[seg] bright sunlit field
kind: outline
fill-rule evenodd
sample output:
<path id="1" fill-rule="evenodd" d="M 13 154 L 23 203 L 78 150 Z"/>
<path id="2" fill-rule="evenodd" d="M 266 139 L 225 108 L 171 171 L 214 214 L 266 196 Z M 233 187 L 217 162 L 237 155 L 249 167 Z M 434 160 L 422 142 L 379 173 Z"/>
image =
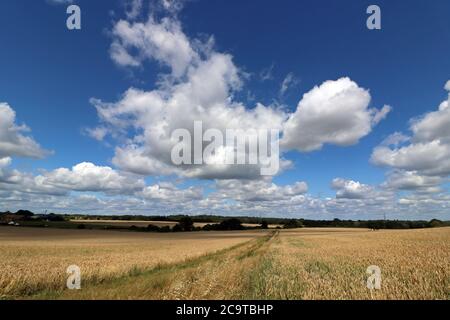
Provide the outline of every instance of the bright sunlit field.
<path id="1" fill-rule="evenodd" d="M 364 229 L 346 229 L 328 228 L 283 230 L 220 232 L 201 232 L 169 234 L 103 231 L 0 227 L 0 297 L 6 299 L 227 299 L 448 299 L 450 291 L 450 228 L 392 231 L 371 231 Z M 73 263 L 81 268 L 82 290 L 67 290 L 66 285 L 66 268 Z M 367 277 L 366 270 L 369 265 L 379 266 L 382 272 L 381 290 L 369 290 L 366 286 Z"/>

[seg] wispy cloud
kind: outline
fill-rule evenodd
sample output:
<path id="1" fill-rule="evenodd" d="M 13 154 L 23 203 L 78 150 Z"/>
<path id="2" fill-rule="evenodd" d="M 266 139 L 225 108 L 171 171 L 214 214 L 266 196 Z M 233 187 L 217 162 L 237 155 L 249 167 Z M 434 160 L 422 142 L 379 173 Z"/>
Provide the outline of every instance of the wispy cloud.
<path id="1" fill-rule="evenodd" d="M 287 92 L 290 89 L 294 87 L 299 83 L 299 79 L 292 73 L 288 73 L 284 79 L 281 85 L 279 92 L 280 96 L 284 96 Z"/>
<path id="2" fill-rule="evenodd" d="M 273 64 L 266 68 L 265 68 L 260 72 L 259 77 L 262 80 L 260 81 L 264 81 L 273 80 L 274 78 L 273 73 L 274 67 L 275 69 L 275 64 Z"/>
<path id="3" fill-rule="evenodd" d="M 45 0 L 48 2 L 46 3 L 55 4 L 70 4 L 74 2 L 74 0 Z"/>

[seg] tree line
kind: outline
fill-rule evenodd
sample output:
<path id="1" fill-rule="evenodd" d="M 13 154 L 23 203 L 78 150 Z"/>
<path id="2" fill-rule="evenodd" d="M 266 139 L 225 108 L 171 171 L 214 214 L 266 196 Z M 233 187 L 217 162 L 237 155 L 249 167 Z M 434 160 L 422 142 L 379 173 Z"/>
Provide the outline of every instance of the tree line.
<path id="1" fill-rule="evenodd" d="M 367 228 L 375 230 L 384 229 L 409 229 L 426 228 L 450 226 L 450 221 L 443 221 L 436 219 L 428 221 L 404 220 L 342 220 L 338 219 L 330 220 L 293 219 L 281 218 L 239 217 L 232 217 L 205 215 L 195 216 L 176 215 L 168 216 L 135 216 L 131 215 L 117 216 L 81 215 L 60 215 L 52 213 L 46 214 L 36 214 L 30 211 L 24 210 L 20 210 L 15 213 L 7 212 L 0 212 L 0 222 L 4 223 L 11 220 L 27 221 L 68 222 L 72 222 L 80 229 L 89 228 L 84 224 L 77 224 L 76 220 L 86 220 L 145 221 L 149 221 L 149 225 L 145 227 L 133 226 L 125 228 L 132 231 L 155 232 L 177 232 L 235 230 L 258 229 L 269 229 L 269 224 L 276 225 L 279 229 L 283 228 L 286 229 L 308 227 L 326 227 Z M 162 227 L 152 224 L 152 221 L 157 221 L 176 222 L 176 225 L 172 227 L 166 226 Z M 124 227 L 119 227 L 109 226 L 104 229 L 124 229 Z M 195 226 L 195 223 L 206 223 L 203 227 Z M 244 226 L 244 224 L 252 224 L 255 226 Z"/>

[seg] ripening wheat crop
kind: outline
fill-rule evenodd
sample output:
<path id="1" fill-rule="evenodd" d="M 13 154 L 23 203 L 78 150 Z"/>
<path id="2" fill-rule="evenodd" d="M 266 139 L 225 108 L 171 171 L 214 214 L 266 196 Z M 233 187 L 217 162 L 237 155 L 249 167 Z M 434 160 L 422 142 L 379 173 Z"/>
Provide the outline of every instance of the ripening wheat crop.
<path id="1" fill-rule="evenodd" d="M 365 229 L 348 229 L 324 228 L 271 231 L 199 232 L 172 234 L 76 230 L 62 230 L 15 228 L 0 228 L 0 298 L 129 299 L 448 299 L 450 291 L 450 228 L 370 231 Z M 65 288 L 67 276 L 65 270 L 71 264 L 78 265 L 82 271 L 82 289 L 72 291 Z M 381 271 L 381 288 L 371 290 L 367 288 L 367 280 L 370 275 L 365 272 L 369 266 L 378 266 Z"/>
<path id="2" fill-rule="evenodd" d="M 82 272 L 82 282 L 87 283 L 99 283 L 164 264 L 180 262 L 244 242 L 261 235 L 257 232 L 228 233 L 224 232 L 208 233 L 204 232 L 168 234 L 154 233 L 142 233 L 103 231 L 0 227 L 0 298 L 12 298 L 23 297 L 42 291 L 65 289 L 67 276 L 66 270 L 69 265 L 78 265 Z"/>
<path id="3" fill-rule="evenodd" d="M 450 292 L 450 228 L 435 229 L 375 231 L 355 232 L 351 230 L 342 230 L 335 232 L 326 229 L 286 231 L 272 247 L 270 253 L 263 258 L 260 267 L 261 285 L 253 291 L 253 297 L 265 297 L 279 299 L 448 299 Z M 378 266 L 381 270 L 381 286 L 379 290 L 368 290 L 366 281 L 370 275 L 365 272 L 369 266 Z"/>

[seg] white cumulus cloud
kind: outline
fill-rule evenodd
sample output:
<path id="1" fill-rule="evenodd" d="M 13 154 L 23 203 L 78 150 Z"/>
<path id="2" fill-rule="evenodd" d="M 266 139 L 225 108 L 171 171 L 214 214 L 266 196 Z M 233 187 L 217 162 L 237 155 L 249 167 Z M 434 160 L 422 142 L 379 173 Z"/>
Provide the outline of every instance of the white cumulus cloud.
<path id="1" fill-rule="evenodd" d="M 410 128 L 412 132 L 409 144 L 400 146 L 387 146 L 383 144 L 375 148 L 370 159 L 374 164 L 391 168 L 409 171 L 417 171 L 419 175 L 438 176 L 444 177 L 450 175 L 450 110 L 448 101 L 443 101 L 439 106 L 437 111 L 430 112 L 417 119 L 413 119 Z"/>
<path id="2" fill-rule="evenodd" d="M 38 143 L 33 140 L 35 139 L 25 134 L 31 130 L 26 125 L 16 125 L 16 112 L 6 103 L 0 103 L 0 158 L 15 156 L 19 157 L 42 158 L 49 153 L 43 149 L 42 149 Z"/>
<path id="3" fill-rule="evenodd" d="M 363 199 L 371 196 L 374 189 L 373 187 L 359 182 L 358 181 L 348 180 L 340 178 L 335 178 L 332 182 L 332 188 L 336 190 L 336 198 L 353 199 Z"/>
<path id="4" fill-rule="evenodd" d="M 112 32 L 115 38 L 110 51 L 112 59 L 119 65 L 130 66 L 137 66 L 147 59 L 154 59 L 171 68 L 174 76 L 179 77 L 184 75 L 190 65 L 199 59 L 198 55 L 192 47 L 190 42 L 186 36 L 182 31 L 180 23 L 176 20 L 169 18 L 165 18 L 158 22 L 151 17 L 144 23 L 139 22 L 131 23 L 125 20 L 121 20 L 116 23 Z M 130 52 L 132 50 L 137 50 L 138 54 L 133 56 Z"/>
<path id="5" fill-rule="evenodd" d="M 305 94 L 299 103 L 296 111 L 291 115 L 285 125 L 282 145 L 288 149 L 296 149 L 304 152 L 318 150 L 322 148 L 324 144 L 332 144 L 342 146 L 347 146 L 355 144 L 363 137 L 370 133 L 373 126 L 379 122 L 390 111 L 390 107 L 386 106 L 379 110 L 369 108 L 371 97 L 368 91 L 358 86 L 355 82 L 348 78 L 342 78 L 335 81 L 327 81 Z"/>
<path id="6" fill-rule="evenodd" d="M 64 168 L 60 168 L 43 174 L 44 183 L 52 186 L 73 191 L 98 191 L 110 193 L 119 193 L 123 194 L 132 192 L 143 188 L 145 184 L 143 180 L 130 175 L 123 174 L 107 166 L 97 166 L 92 163 L 85 162 L 75 165 L 72 169 Z"/>
<path id="7" fill-rule="evenodd" d="M 369 109 L 370 96 L 367 90 L 361 88 L 349 78 L 326 82 L 307 93 L 300 102 L 296 112 L 290 115 L 279 107 L 257 103 L 252 107 L 235 100 L 236 93 L 243 87 L 242 73 L 234 63 L 231 55 L 214 51 L 211 38 L 205 42 L 190 39 L 183 31 L 180 23 L 175 15 L 159 19 L 153 16 L 144 22 L 119 20 L 114 26 L 111 56 L 116 63 L 126 66 L 139 66 L 146 60 L 153 60 L 170 69 L 169 73 L 160 73 L 160 81 L 153 90 L 148 91 L 135 88 L 128 89 L 119 101 L 111 103 L 96 99 L 91 100 L 97 111 L 102 124 L 88 132 L 99 141 L 107 134 L 124 137 L 116 147 L 113 163 L 123 170 L 144 175 L 164 175 L 173 174 L 184 177 L 213 179 L 260 178 L 260 165 L 230 166 L 223 165 L 173 166 L 170 156 L 172 148 L 177 141 L 173 141 L 170 134 L 179 128 L 188 129 L 193 137 L 194 121 L 202 121 L 205 131 L 212 128 L 220 130 L 225 136 L 226 129 L 276 129 L 283 133 L 282 145 L 289 149 L 308 151 L 319 149 L 326 143 L 345 146 L 357 143 L 360 138 L 368 134 L 372 129 L 391 109 L 386 106 L 381 110 Z M 295 78 L 290 74 L 285 80 L 285 91 Z"/>

